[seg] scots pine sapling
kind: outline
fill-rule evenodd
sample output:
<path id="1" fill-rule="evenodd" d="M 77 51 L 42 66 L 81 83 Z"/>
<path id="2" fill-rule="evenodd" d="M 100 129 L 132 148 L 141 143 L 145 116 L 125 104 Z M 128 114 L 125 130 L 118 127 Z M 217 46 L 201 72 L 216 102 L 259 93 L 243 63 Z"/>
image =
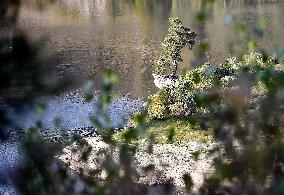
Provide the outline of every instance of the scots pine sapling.
<path id="1" fill-rule="evenodd" d="M 168 34 L 162 44 L 162 52 L 161 54 L 155 62 L 155 66 L 157 74 L 166 74 L 170 73 L 172 77 L 176 77 L 177 70 L 178 66 L 178 63 L 183 61 L 181 54 L 182 49 L 187 45 L 189 49 L 193 49 L 192 48 L 195 43 L 196 32 L 191 32 L 189 28 L 183 26 L 182 22 L 177 18 L 169 18 L 170 26 L 168 30 Z"/>

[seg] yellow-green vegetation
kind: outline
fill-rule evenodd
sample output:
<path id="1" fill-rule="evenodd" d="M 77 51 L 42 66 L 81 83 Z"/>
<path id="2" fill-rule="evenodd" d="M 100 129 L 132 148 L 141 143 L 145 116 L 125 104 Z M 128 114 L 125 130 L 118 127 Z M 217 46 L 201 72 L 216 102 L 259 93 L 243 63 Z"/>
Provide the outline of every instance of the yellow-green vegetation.
<path id="1" fill-rule="evenodd" d="M 164 118 L 164 117 L 167 113 L 166 101 L 167 101 L 165 97 L 159 94 L 155 94 L 150 98 L 151 104 L 150 104 L 148 109 L 149 113 L 152 113 L 157 119 Z"/>
<path id="2" fill-rule="evenodd" d="M 200 127 L 197 125 L 193 125 L 189 122 L 185 120 L 181 119 L 167 119 L 169 120 L 157 121 L 152 121 L 150 124 L 148 131 L 148 135 L 154 135 L 156 143 L 179 143 L 185 141 L 190 141 L 207 142 L 211 139 L 212 133 L 212 131 L 208 130 L 200 130 Z"/>
<path id="3" fill-rule="evenodd" d="M 179 119 L 171 118 L 173 119 L 157 120 L 153 120 L 148 123 L 148 127 L 146 133 L 140 136 L 141 139 L 152 139 L 153 137 L 155 143 L 163 144 L 170 143 L 176 144 L 189 141 L 206 142 L 208 142 L 212 137 L 212 131 L 210 130 L 200 130 L 200 126 L 198 125 L 193 125 L 188 121 L 185 119 Z M 113 135 L 114 139 L 118 141 L 123 141 L 129 131 L 129 129 L 125 129 L 119 132 L 118 132 Z"/>
<path id="4" fill-rule="evenodd" d="M 236 87 L 242 78 L 259 78 L 258 82 L 253 82 L 249 92 L 252 92 L 247 99 L 248 102 L 255 103 L 267 93 L 266 85 L 273 85 L 272 81 L 265 79 L 274 74 L 276 75 L 283 72 L 283 67 L 274 56 L 268 56 L 258 53 L 251 53 L 243 56 L 242 58 L 230 57 L 218 66 L 208 63 L 208 62 L 201 66 L 188 71 L 177 80 L 173 85 L 162 88 L 155 94 L 149 97 L 148 114 L 151 119 L 163 119 L 171 117 L 185 117 L 195 115 L 201 115 L 209 113 L 207 102 L 211 100 L 203 97 L 212 95 L 214 98 L 214 93 L 218 93 L 221 100 L 228 89 Z M 222 102 L 217 103 L 222 105 Z"/>
<path id="5" fill-rule="evenodd" d="M 115 134 L 114 137 L 120 141 L 132 136 L 143 139 L 153 139 L 157 143 L 179 143 L 185 141 L 193 141 L 206 142 L 212 137 L 212 131 L 208 130 L 201 130 L 200 126 L 192 124 L 186 119 L 190 117 L 197 118 L 204 118 L 212 116 L 210 111 L 214 112 L 214 110 L 222 109 L 222 105 L 226 103 L 226 97 L 233 97 L 237 100 L 239 96 L 235 94 L 238 89 L 239 79 L 251 74 L 250 78 L 261 78 L 251 84 L 250 91 L 246 98 L 248 107 L 253 108 L 257 108 L 257 104 L 267 93 L 267 85 L 271 83 L 266 77 L 273 74 L 278 74 L 283 71 L 274 57 L 266 57 L 261 54 L 255 53 L 251 53 L 247 55 L 244 55 L 242 59 L 238 59 L 234 57 L 227 58 L 223 63 L 216 67 L 207 62 L 203 66 L 190 70 L 180 77 L 173 86 L 166 87 L 161 89 L 155 94 L 149 97 L 149 103 L 147 109 L 147 113 L 144 118 L 146 120 L 144 126 L 147 130 L 143 132 L 134 132 L 133 128 L 129 128 Z M 130 122 L 130 126 L 136 127 L 138 119 L 141 118 L 141 114 L 136 114 L 131 117 Z M 210 106 L 210 101 L 216 102 Z M 214 95 L 218 92 L 219 96 Z"/>

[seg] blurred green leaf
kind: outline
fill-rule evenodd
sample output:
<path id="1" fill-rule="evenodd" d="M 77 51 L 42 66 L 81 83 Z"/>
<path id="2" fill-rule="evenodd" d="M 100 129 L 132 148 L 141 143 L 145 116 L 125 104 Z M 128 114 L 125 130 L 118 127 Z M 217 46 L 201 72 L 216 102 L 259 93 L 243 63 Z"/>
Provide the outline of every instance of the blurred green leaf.
<path id="1" fill-rule="evenodd" d="M 254 29 L 254 33 L 259 37 L 262 37 L 264 33 L 264 30 L 261 28 L 257 27 Z"/>
<path id="2" fill-rule="evenodd" d="M 249 52 L 254 52 L 255 51 L 257 46 L 257 42 L 254 40 L 250 40 L 248 43 L 248 48 Z"/>
<path id="3" fill-rule="evenodd" d="M 193 182 L 191 176 L 188 174 L 184 174 L 183 176 L 183 180 L 185 184 L 186 189 L 189 193 L 191 191 L 193 186 Z"/>
<path id="4" fill-rule="evenodd" d="M 244 37 L 244 36 L 246 32 L 246 27 L 243 25 L 239 25 L 236 27 L 236 31 L 240 37 Z"/>
<path id="5" fill-rule="evenodd" d="M 266 19 L 262 17 L 262 19 L 261 17 L 258 21 L 258 24 L 259 28 L 264 29 L 268 28 L 267 27 L 267 20 Z"/>
<path id="6" fill-rule="evenodd" d="M 200 23 L 204 22 L 207 18 L 207 16 L 205 12 L 199 12 L 196 16 L 197 21 Z"/>
<path id="7" fill-rule="evenodd" d="M 191 152 L 191 156 L 192 155 L 194 160 L 197 161 L 199 158 L 201 154 L 201 151 L 197 150 L 198 151 Z"/>
<path id="8" fill-rule="evenodd" d="M 103 79 L 103 83 L 105 86 L 109 86 L 112 85 L 112 86 L 118 82 L 118 76 L 110 70 L 107 70 L 103 71 L 102 75 Z"/>
<path id="9" fill-rule="evenodd" d="M 207 52 L 209 48 L 209 44 L 206 42 L 204 42 L 199 45 L 199 49 L 201 53 L 206 53 Z"/>
<path id="10" fill-rule="evenodd" d="M 44 102 L 39 103 L 37 106 L 39 114 L 40 113 L 44 112 L 47 108 L 47 104 Z"/>
<path id="11" fill-rule="evenodd" d="M 54 120 L 54 123 L 56 127 L 59 127 L 62 123 L 62 119 L 60 117 L 56 117 Z"/>
<path id="12" fill-rule="evenodd" d="M 175 133 L 175 129 L 173 128 L 169 128 L 168 131 L 168 139 L 167 139 L 169 144 L 172 144 L 174 139 Z"/>

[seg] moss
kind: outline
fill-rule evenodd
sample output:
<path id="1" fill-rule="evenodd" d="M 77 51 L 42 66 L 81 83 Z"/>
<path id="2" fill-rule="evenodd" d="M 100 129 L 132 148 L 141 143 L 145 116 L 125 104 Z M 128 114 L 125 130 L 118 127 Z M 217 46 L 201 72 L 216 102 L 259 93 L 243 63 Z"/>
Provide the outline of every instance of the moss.
<path id="1" fill-rule="evenodd" d="M 148 128 L 145 134 L 139 138 L 144 139 L 150 139 L 151 137 L 155 137 L 154 138 L 155 143 L 163 144 L 170 143 L 177 144 L 183 142 L 190 141 L 207 142 L 211 139 L 212 135 L 212 131 L 210 130 L 200 130 L 199 126 L 190 124 L 191 123 L 184 119 L 177 119 L 171 118 L 173 119 L 159 120 L 153 120 L 148 123 Z M 114 134 L 114 139 L 118 141 L 122 141 L 129 130 L 127 129 L 121 131 Z"/>

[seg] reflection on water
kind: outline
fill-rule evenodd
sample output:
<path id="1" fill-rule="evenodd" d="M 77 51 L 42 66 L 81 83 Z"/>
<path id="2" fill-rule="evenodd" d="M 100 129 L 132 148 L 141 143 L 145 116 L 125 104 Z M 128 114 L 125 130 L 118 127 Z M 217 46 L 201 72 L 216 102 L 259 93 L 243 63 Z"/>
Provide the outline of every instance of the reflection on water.
<path id="1" fill-rule="evenodd" d="M 57 67 L 59 78 L 70 74 L 74 81 L 73 88 L 79 87 L 86 76 L 106 68 L 111 68 L 121 76 L 121 82 L 117 89 L 123 94 L 130 93 L 135 97 L 145 97 L 155 89 L 152 83 L 151 66 L 158 54 L 161 42 L 167 31 L 169 17 L 179 17 L 188 26 L 198 33 L 197 42 L 209 41 L 210 49 L 209 54 L 211 62 L 218 63 L 228 54 L 228 44 L 235 40 L 236 35 L 232 26 L 224 26 L 224 19 L 226 15 L 231 14 L 235 15 L 237 19 L 249 29 L 249 36 L 253 36 L 252 32 L 259 19 L 264 17 L 268 22 L 268 30 L 259 44 L 270 52 L 273 52 L 275 47 L 283 45 L 284 41 L 284 23 L 281 19 L 284 14 L 284 1 L 278 0 L 224 0 L 216 1 L 213 8 L 213 15 L 209 21 L 201 25 L 197 25 L 195 18 L 196 13 L 203 9 L 202 1 L 188 0 L 64 0 L 57 0 L 54 4 L 50 5 L 39 11 L 31 5 L 26 4 L 22 8 L 19 22 L 19 26 L 27 30 L 34 39 L 47 34 L 50 39 L 45 43 L 44 56 L 49 58 L 46 63 Z M 194 61 L 201 63 L 205 56 L 200 56 L 196 48 L 187 54 L 183 66 L 190 68 Z M 246 42 L 248 36 L 241 41 Z"/>

